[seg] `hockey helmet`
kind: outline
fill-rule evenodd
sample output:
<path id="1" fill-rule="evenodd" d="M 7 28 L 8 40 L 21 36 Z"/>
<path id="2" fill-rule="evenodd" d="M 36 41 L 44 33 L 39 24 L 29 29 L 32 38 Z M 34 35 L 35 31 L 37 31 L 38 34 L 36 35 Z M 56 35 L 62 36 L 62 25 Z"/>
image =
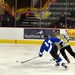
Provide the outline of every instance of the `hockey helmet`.
<path id="1" fill-rule="evenodd" d="M 59 30 L 55 30 L 54 33 L 56 34 L 60 34 L 60 31 Z"/>
<path id="2" fill-rule="evenodd" d="M 46 39 L 50 37 L 48 35 L 44 35 L 44 39 Z"/>

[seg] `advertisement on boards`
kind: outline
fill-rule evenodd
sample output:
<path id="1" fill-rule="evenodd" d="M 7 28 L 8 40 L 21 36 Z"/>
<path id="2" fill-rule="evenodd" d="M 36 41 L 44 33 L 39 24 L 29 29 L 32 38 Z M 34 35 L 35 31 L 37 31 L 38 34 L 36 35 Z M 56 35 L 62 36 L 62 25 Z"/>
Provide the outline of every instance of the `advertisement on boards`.
<path id="1" fill-rule="evenodd" d="M 75 41 L 75 29 L 69 29 L 68 28 L 67 33 L 70 39 L 71 40 Z"/>
<path id="2" fill-rule="evenodd" d="M 50 37 L 55 36 L 53 34 L 53 30 L 47 29 L 24 29 L 24 39 L 44 39 L 44 35 L 49 35 Z"/>
<path id="3" fill-rule="evenodd" d="M 64 34 L 69 37 L 71 41 L 75 41 L 75 29 L 60 29 L 60 34 Z"/>

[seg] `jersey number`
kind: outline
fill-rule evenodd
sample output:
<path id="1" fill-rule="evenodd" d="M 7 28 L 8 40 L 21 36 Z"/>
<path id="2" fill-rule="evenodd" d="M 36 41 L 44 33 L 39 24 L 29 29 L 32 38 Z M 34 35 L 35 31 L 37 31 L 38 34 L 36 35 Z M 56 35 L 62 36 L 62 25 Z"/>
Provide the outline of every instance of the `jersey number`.
<path id="1" fill-rule="evenodd" d="M 49 39 L 47 43 L 46 41 L 45 44 L 48 48 L 50 43 L 51 45 L 52 43 Z"/>

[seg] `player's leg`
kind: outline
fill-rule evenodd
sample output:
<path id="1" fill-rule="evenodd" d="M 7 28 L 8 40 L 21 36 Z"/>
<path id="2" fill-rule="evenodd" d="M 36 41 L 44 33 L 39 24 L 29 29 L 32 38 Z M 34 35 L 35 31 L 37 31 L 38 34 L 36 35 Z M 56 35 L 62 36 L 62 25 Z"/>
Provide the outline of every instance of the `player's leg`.
<path id="1" fill-rule="evenodd" d="M 70 54 L 72 56 L 75 58 L 75 54 L 72 49 L 70 45 L 69 45 L 65 47 L 67 48 L 66 49 Z"/>
<path id="2" fill-rule="evenodd" d="M 57 49 L 55 45 L 54 45 L 50 53 L 52 56 L 52 57 L 56 59 L 57 66 L 59 64 L 61 64 L 63 67 L 67 68 L 67 66 L 65 64 L 62 60 L 57 53 L 58 47 Z"/>
<path id="3" fill-rule="evenodd" d="M 70 63 L 70 61 L 65 52 L 65 47 L 61 49 L 60 48 L 60 52 L 61 54 L 68 63 Z"/>
<path id="4" fill-rule="evenodd" d="M 54 62 L 55 61 L 58 59 L 59 55 L 57 55 L 58 49 L 56 45 L 54 45 L 52 49 L 51 54 L 53 58 Z M 60 66 L 59 63 L 56 63 L 55 66 Z"/>

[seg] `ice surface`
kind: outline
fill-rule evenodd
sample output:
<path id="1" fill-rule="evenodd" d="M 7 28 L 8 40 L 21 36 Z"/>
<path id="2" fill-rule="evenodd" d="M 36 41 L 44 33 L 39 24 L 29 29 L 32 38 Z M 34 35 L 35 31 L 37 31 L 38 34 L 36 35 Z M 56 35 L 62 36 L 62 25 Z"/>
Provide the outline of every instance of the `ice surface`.
<path id="1" fill-rule="evenodd" d="M 75 73 L 75 59 L 66 52 L 71 62 L 70 64 L 67 64 L 67 62 L 62 58 L 66 64 L 68 67 L 68 69 L 67 70 L 61 66 L 60 67 L 56 67 L 55 64 L 56 63 L 52 60 L 53 61 L 49 61 L 53 58 L 48 53 L 44 52 L 43 57 L 39 58 L 41 57 L 39 57 L 35 59 L 30 61 L 23 64 L 19 63 L 21 62 L 32 58 L 38 55 L 40 47 L 40 45 L 32 45 L 28 44 L 27 46 L 27 44 L 23 45 L 19 44 L 0 44 L 0 75 L 74 75 Z M 75 47 L 73 45 L 72 49 L 73 47 L 73 51 Z M 60 56 L 62 57 L 61 54 Z M 18 61 L 20 62 L 15 62 Z"/>

